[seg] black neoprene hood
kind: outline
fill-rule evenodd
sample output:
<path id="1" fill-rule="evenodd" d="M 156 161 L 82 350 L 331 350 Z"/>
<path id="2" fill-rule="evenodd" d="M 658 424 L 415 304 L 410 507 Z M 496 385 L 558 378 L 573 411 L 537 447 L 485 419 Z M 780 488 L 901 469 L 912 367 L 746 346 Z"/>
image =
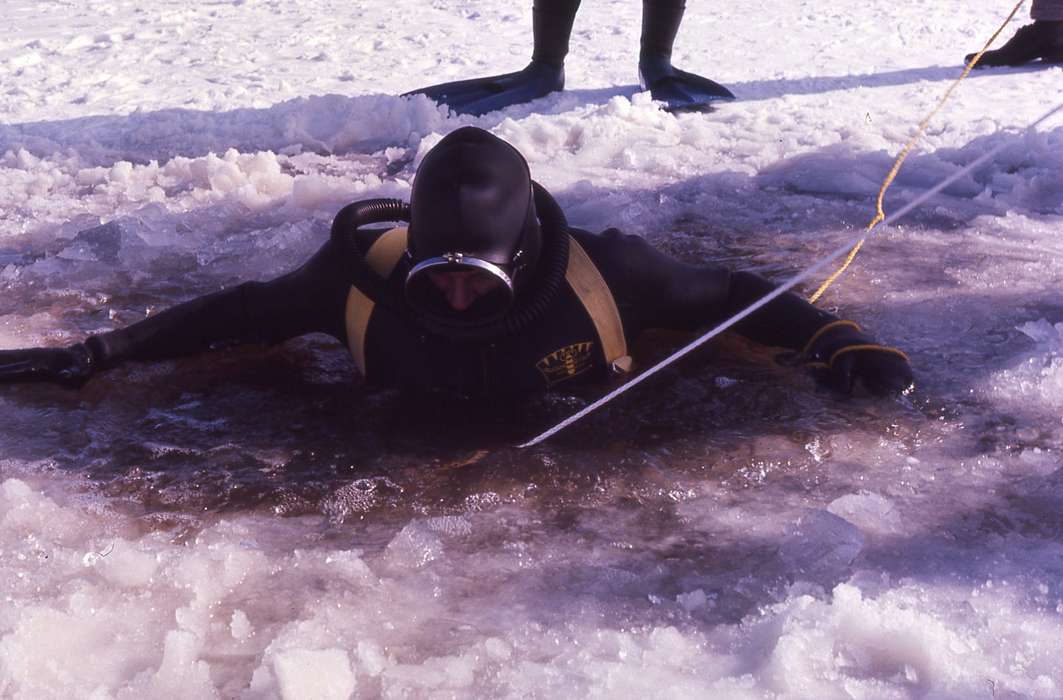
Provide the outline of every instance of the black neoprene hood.
<path id="1" fill-rule="evenodd" d="M 523 156 L 511 145 L 486 131 L 473 127 L 463 127 L 445 136 L 426 156 L 418 168 L 412 190 L 408 246 L 413 263 L 452 253 L 459 253 L 502 266 L 514 265 L 529 270 L 534 267 L 541 249 L 541 234 L 535 208 L 529 168 Z"/>

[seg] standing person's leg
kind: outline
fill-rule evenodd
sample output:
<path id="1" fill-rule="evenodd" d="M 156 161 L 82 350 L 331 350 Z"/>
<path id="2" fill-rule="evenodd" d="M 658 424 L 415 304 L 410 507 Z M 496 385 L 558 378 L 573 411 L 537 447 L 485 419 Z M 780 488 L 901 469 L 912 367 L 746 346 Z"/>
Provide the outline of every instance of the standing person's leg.
<path id="1" fill-rule="evenodd" d="M 725 87 L 709 79 L 674 68 L 671 62 L 673 45 L 685 11 L 685 0 L 644 0 L 639 65 L 639 77 L 641 88 L 649 89 L 654 99 L 666 102 L 670 109 L 685 109 L 703 107 L 714 101 L 734 99 L 734 95 Z"/>
<path id="2" fill-rule="evenodd" d="M 1031 18 L 1035 20 L 1063 21 L 1063 0 L 1033 0 L 1031 11 Z"/>
<path id="3" fill-rule="evenodd" d="M 569 50 L 569 41 L 575 17 L 580 5 L 580 0 L 535 0 L 533 7 L 533 34 L 534 48 L 532 60 L 556 66 L 561 68 Z"/>
<path id="4" fill-rule="evenodd" d="M 1019 66 L 1039 59 L 1045 63 L 1063 63 L 1063 0 L 1033 0 L 1030 17 L 1035 21 L 1019 29 L 1011 39 L 998 49 L 985 52 L 977 67 L 1006 66 Z M 975 54 L 968 54 L 964 59 L 968 64 Z"/>
<path id="5" fill-rule="evenodd" d="M 533 8 L 533 56 L 530 64 L 521 71 L 482 78 L 470 79 L 422 88 L 405 94 L 422 94 L 447 105 L 456 112 L 479 116 L 488 112 L 537 99 L 564 87 L 564 61 L 569 49 L 569 41 L 575 16 L 581 0 L 535 0 Z"/>

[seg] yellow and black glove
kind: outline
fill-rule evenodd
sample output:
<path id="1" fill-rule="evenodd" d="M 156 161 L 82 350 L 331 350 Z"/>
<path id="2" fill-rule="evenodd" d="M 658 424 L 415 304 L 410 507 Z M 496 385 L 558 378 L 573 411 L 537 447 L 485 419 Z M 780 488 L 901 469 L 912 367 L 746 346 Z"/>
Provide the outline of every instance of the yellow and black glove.
<path id="1" fill-rule="evenodd" d="M 901 393 L 913 386 L 914 378 L 907 355 L 898 349 L 876 343 L 870 336 L 866 335 L 856 323 L 848 320 L 839 320 L 827 324 L 818 330 L 807 343 L 801 355 L 804 364 L 811 369 L 820 382 L 843 393 L 851 393 L 855 381 L 859 379 L 869 392 L 878 395 Z"/>

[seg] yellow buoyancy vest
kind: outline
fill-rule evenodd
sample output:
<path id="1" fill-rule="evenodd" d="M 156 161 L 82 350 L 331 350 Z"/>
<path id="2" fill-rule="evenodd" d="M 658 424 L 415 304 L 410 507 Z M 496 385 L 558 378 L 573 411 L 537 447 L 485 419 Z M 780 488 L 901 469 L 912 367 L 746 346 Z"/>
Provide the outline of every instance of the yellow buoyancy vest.
<path id="1" fill-rule="evenodd" d="M 570 237 L 569 253 L 566 280 L 592 320 L 607 364 L 616 371 L 627 372 L 631 365 L 620 315 L 611 291 L 595 264 L 575 239 Z M 376 303 L 352 284 L 346 306 L 346 326 L 349 349 L 357 367 L 364 377 L 368 374 L 365 351 L 367 330 Z M 388 279 L 406 250 L 407 232 L 406 227 L 397 227 L 384 232 L 370 247 L 365 257 L 370 268 L 383 279 Z"/>

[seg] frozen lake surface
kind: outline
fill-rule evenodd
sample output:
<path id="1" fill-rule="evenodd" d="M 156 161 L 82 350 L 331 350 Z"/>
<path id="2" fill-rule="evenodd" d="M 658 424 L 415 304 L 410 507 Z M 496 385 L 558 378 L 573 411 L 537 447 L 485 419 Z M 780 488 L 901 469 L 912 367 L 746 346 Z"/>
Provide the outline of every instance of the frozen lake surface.
<path id="1" fill-rule="evenodd" d="M 1063 68 L 980 71 L 960 87 L 888 194 L 888 213 L 998 144 L 1004 150 L 896 226 L 879 232 L 822 304 L 912 355 L 918 390 L 901 399 L 839 398 L 734 338 L 715 343 L 539 448 L 512 448 L 597 397 L 602 387 L 553 396 L 522 406 L 418 405 L 356 386 L 347 352 L 323 336 L 111 371 L 75 392 L 49 386 L 0 386 L 0 695 L 4 698 L 420 698 L 424 697 L 1061 698 L 1063 690 L 1063 118 L 1030 135 L 1017 130 L 1063 99 Z M 718 260 L 780 279 L 806 266 L 863 227 L 894 153 L 960 70 L 958 61 L 992 33 L 1011 3 L 778 0 L 760 6 L 690 3 L 674 61 L 730 86 L 741 100 L 710 114 L 668 115 L 634 85 L 641 2 L 585 2 L 575 25 L 566 92 L 478 119 L 453 117 L 426 100 L 393 96 L 427 83 L 521 68 L 530 50 L 531 1 L 343 3 L 328 0 L 235 2 L 4 0 L 0 81 L 0 348 L 66 344 L 238 281 L 271 278 L 297 266 L 325 241 L 333 214 L 354 198 L 407 195 L 418 159 L 448 131 L 473 123 L 512 141 L 579 227 L 621 227 L 687 260 Z M 655 336 L 642 349 L 643 367 L 684 339 Z"/>

